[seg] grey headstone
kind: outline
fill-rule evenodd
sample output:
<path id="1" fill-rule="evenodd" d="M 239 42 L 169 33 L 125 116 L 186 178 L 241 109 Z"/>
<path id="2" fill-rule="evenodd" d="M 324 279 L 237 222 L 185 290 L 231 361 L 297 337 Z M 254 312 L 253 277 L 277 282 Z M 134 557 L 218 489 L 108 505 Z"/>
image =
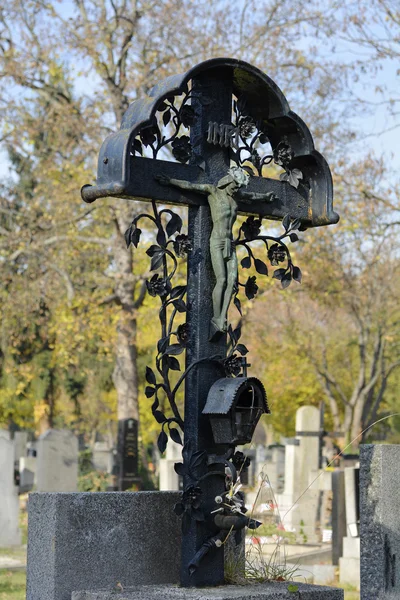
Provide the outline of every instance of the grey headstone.
<path id="1" fill-rule="evenodd" d="M 96 470 L 100 471 L 111 474 L 113 468 L 114 460 L 113 450 L 112 449 L 107 442 L 95 442 L 93 449 L 92 455 L 93 459 L 93 465 Z"/>
<path id="2" fill-rule="evenodd" d="M 342 555 L 343 551 L 343 539 L 346 534 L 345 494 L 344 479 L 344 471 L 338 471 L 340 470 L 332 472 L 332 565 L 339 565 L 339 559 Z"/>
<path id="3" fill-rule="evenodd" d="M 319 444 L 320 412 L 315 406 L 303 406 L 296 411 L 296 433 L 299 434 L 294 445 L 287 440 L 285 447 L 285 476 L 284 493 L 276 495 L 281 515 L 284 515 L 283 524 L 289 530 L 295 530 L 299 541 L 305 540 L 309 543 L 319 542 L 317 531 L 318 510 L 320 499 L 319 480 L 308 489 L 309 485 L 315 480 L 319 472 Z"/>
<path id="4" fill-rule="evenodd" d="M 361 549 L 361 600 L 394 600 L 400 598 L 400 497 L 399 490 L 400 468 L 400 445 L 362 445 L 360 455 L 360 527 Z"/>
<path id="5" fill-rule="evenodd" d="M 22 456 L 23 457 L 27 456 L 27 451 L 28 433 L 25 431 L 16 431 L 14 434 L 14 459 L 17 464 L 19 460 Z"/>
<path id="6" fill-rule="evenodd" d="M 172 586 L 145 586 L 132 589 L 124 590 L 119 593 L 109 591 L 99 592 L 75 592 L 72 596 L 72 600 L 276 600 L 301 598 L 301 600 L 343 600 L 345 591 L 333 588 L 298 583 L 292 584 L 297 586 L 299 591 L 295 593 L 288 590 L 289 582 L 282 583 L 272 583 L 235 586 L 230 585 L 213 588 L 180 588 Z"/>
<path id="7" fill-rule="evenodd" d="M 67 430 L 61 430 L 51 429 L 44 433 L 39 439 L 37 447 L 37 490 L 43 492 L 72 492 L 77 490 L 78 472 L 78 440 L 74 434 Z"/>
<path id="8" fill-rule="evenodd" d="M 175 462 L 182 462 L 182 446 L 176 443 L 172 440 L 169 440 L 167 447 L 165 458 L 161 458 L 159 461 L 159 489 L 165 491 L 178 491 L 180 486 L 179 477 L 174 468 Z"/>
<path id="9" fill-rule="evenodd" d="M 20 482 L 19 487 L 20 493 L 25 493 L 32 490 L 36 482 L 37 458 L 33 456 L 27 456 L 25 457 L 21 457 L 19 461 Z"/>
<path id="10" fill-rule="evenodd" d="M 178 493 L 166 492 L 107 492 L 103 493 L 33 493 L 29 496 L 28 509 L 28 539 L 27 600 L 70 600 L 72 591 L 90 589 L 112 589 L 119 583 L 125 587 L 137 584 L 164 583 L 176 583 L 179 577 L 180 559 L 180 519 L 173 513 L 173 507 L 179 497 Z"/>
<path id="11" fill-rule="evenodd" d="M 14 482 L 14 444 L 8 432 L 4 430 L 0 430 L 0 547 L 5 547 L 17 545 L 21 544 L 21 534 L 19 528 L 19 505 L 18 492 Z"/>

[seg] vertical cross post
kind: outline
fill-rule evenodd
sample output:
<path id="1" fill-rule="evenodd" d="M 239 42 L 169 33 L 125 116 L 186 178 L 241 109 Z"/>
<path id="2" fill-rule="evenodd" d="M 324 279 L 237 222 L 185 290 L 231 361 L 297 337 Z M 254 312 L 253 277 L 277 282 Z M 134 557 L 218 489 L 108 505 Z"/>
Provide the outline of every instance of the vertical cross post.
<path id="1" fill-rule="evenodd" d="M 209 341 L 209 333 L 210 323 L 213 316 L 212 295 L 215 280 L 211 264 L 209 244 L 212 227 L 210 209 L 208 205 L 189 207 L 189 236 L 193 249 L 191 257 L 199 247 L 204 258 L 197 268 L 197 274 L 193 273 L 193 259 L 188 259 L 188 289 L 187 293 L 189 338 L 186 355 L 186 367 L 200 359 L 226 355 L 226 335 L 221 336 L 217 341 Z M 229 166 L 229 155 L 227 149 L 207 144 L 208 122 L 229 123 L 231 119 L 232 101 L 232 79 L 224 69 L 216 69 L 194 79 L 193 84 L 196 94 L 192 101 L 197 117 L 191 132 L 192 139 L 201 136 L 201 143 L 197 146 L 206 163 L 207 178 L 216 182 L 225 175 Z M 210 386 L 222 376 L 221 369 L 211 363 L 203 363 L 192 369 L 186 380 L 185 389 L 185 441 L 191 440 L 195 450 L 205 450 L 209 453 L 214 446 L 214 442 L 209 421 L 202 413 Z M 202 525 L 193 520 L 189 533 L 183 536 L 182 551 L 181 585 L 188 587 L 192 586 L 219 585 L 224 582 L 224 555 L 222 548 L 215 552 L 209 552 L 202 561 L 199 569 L 190 577 L 188 569 L 189 562 L 210 535 Z M 215 476 L 208 479 L 203 499 L 206 505 L 214 505 L 214 497 L 224 492 L 223 477 Z M 202 106 L 201 97 L 208 99 L 207 106 Z"/>

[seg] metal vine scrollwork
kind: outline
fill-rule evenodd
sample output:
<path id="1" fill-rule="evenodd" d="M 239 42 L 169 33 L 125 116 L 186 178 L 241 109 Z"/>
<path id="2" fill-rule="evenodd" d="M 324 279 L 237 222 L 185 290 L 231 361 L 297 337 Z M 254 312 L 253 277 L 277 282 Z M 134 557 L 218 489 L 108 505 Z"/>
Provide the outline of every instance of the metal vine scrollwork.
<path id="1" fill-rule="evenodd" d="M 183 164 L 189 162 L 204 169 L 205 165 L 203 157 L 195 150 L 200 138 L 191 141 L 185 130 L 189 130 L 197 116 L 195 109 L 191 105 L 191 100 L 194 96 L 204 105 L 211 102 L 206 98 L 197 96 L 192 89 L 188 89 L 177 96 L 169 96 L 159 105 L 152 124 L 142 129 L 133 142 L 132 154 L 143 155 L 147 150 L 154 159 L 159 157 L 159 153 L 168 148 L 171 152 L 174 159 Z"/>
<path id="2" fill-rule="evenodd" d="M 156 203 L 153 200 L 153 215 L 147 214 L 141 214 L 135 217 L 125 234 L 127 248 L 131 244 L 137 248 L 141 235 L 141 230 L 138 226 L 139 222 L 144 219 L 150 220 L 157 230 L 156 239 L 157 243 L 150 246 L 145 253 L 151 258 L 150 271 L 158 271 L 146 283 L 148 293 L 154 297 L 159 296 L 161 303 L 159 317 L 161 328 L 161 337 L 157 344 L 156 368 L 158 379 L 153 369 L 149 365 L 146 369 L 146 382 L 145 395 L 149 398 L 154 397 L 152 412 L 156 420 L 161 426 L 161 432 L 158 438 L 158 446 L 161 453 L 165 452 L 168 439 L 167 430 L 172 440 L 182 445 L 181 435 L 179 429 L 183 431 L 183 422 L 175 397 L 184 378 L 180 378 L 178 384 L 173 387 L 170 380 L 170 371 L 181 371 L 180 363 L 176 357 L 184 352 L 187 340 L 188 332 L 186 322 L 175 327 L 175 318 L 178 313 L 185 313 L 187 309 L 185 300 L 186 290 L 186 285 L 173 285 L 172 281 L 177 269 L 178 263 L 177 258 L 185 257 L 192 248 L 187 235 L 181 233 L 182 221 L 178 214 L 169 209 L 158 210 Z M 161 392 L 167 398 L 173 416 L 167 417 L 161 408 L 160 397 Z"/>
<path id="3" fill-rule="evenodd" d="M 234 133 L 232 137 L 232 150 L 233 158 L 238 165 L 248 169 L 249 173 L 254 175 L 263 176 L 263 168 L 269 165 L 273 162 L 278 166 L 284 169 L 284 173 L 280 174 L 280 181 L 286 181 L 296 189 L 303 178 L 302 172 L 298 169 L 291 167 L 291 163 L 294 157 L 294 152 L 287 140 L 281 140 L 272 153 L 267 130 L 267 124 L 263 122 L 256 122 L 250 114 L 245 96 L 242 96 L 233 102 L 233 112 L 234 116 L 233 121 Z"/>
<path id="4" fill-rule="evenodd" d="M 294 281 L 301 283 L 302 275 L 300 268 L 294 265 L 292 259 L 288 246 L 283 240 L 287 237 L 293 244 L 299 239 L 296 231 L 300 227 L 301 223 L 299 219 L 291 220 L 289 215 L 286 215 L 282 222 L 285 231 L 282 235 L 275 237 L 273 236 L 261 235 L 262 220 L 251 216 L 241 225 L 235 243 L 236 247 L 243 246 L 247 254 L 240 262 L 242 268 L 247 269 L 253 265 L 258 274 L 268 276 L 268 268 L 266 263 L 255 256 L 250 244 L 261 240 L 265 245 L 267 257 L 272 267 L 283 265 L 274 271 L 272 277 L 280 281 L 283 289 L 286 288 Z M 253 275 L 248 277 L 246 283 L 242 283 L 238 280 L 238 287 L 234 299 L 234 303 L 241 315 L 241 303 L 237 295 L 239 287 L 243 287 L 246 296 L 250 301 L 255 297 L 258 291 L 257 276 Z"/>

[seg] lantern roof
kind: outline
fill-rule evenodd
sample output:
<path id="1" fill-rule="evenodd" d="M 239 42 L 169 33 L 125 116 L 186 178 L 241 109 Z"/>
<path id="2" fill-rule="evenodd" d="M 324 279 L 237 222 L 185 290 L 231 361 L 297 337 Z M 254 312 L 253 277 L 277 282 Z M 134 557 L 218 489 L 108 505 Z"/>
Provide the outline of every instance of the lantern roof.
<path id="1" fill-rule="evenodd" d="M 231 409 L 234 405 L 242 392 L 253 386 L 259 391 L 262 399 L 262 406 L 263 412 L 270 414 L 270 410 L 268 406 L 265 389 L 261 381 L 254 377 L 237 377 L 235 378 L 222 378 L 216 381 L 211 387 L 208 395 L 206 404 L 203 410 L 203 414 L 215 414 L 224 415 L 228 414 Z"/>

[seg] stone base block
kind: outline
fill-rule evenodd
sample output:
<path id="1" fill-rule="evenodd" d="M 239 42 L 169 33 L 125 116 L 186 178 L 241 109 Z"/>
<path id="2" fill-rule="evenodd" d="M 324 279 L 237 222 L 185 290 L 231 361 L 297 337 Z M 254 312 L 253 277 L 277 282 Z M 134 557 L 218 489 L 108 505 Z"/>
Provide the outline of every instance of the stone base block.
<path id="1" fill-rule="evenodd" d="M 341 584 L 348 584 L 360 588 L 360 558 L 344 557 L 339 558 L 339 569 L 340 571 L 339 580 Z"/>
<path id="2" fill-rule="evenodd" d="M 71 600 L 72 591 L 76 590 L 113 588 L 117 585 L 128 586 L 155 583 L 177 583 L 179 579 L 180 557 L 180 520 L 172 510 L 180 495 L 172 492 L 107 492 L 103 493 L 34 493 L 30 495 L 28 505 L 28 537 L 27 600 Z"/>
<path id="3" fill-rule="evenodd" d="M 298 586 L 298 594 L 288 590 L 290 582 L 278 583 L 254 584 L 242 586 L 236 586 L 230 585 L 211 588 L 180 588 L 176 586 L 142 586 L 119 591 L 76 592 L 72 593 L 72 600 L 250 600 L 272 600 L 293 599 L 300 596 L 302 600 L 344 600 L 344 591 L 340 589 L 296 583 L 291 584 Z"/>
<path id="4" fill-rule="evenodd" d="M 343 537 L 343 557 L 360 558 L 360 537 Z"/>

